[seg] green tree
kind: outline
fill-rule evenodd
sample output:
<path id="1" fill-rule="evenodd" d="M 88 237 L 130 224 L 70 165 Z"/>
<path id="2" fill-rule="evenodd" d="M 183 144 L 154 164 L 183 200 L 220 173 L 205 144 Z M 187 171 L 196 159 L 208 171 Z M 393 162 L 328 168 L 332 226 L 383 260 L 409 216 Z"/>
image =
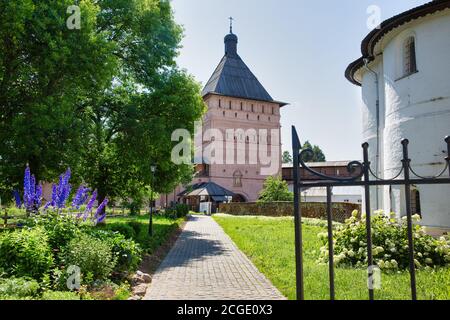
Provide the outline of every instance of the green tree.
<path id="1" fill-rule="evenodd" d="M 46 1 L 21 0 L 0 2 L 0 139 L 0 181 L 8 188 L 20 186 L 25 165 L 29 162 L 32 172 L 41 180 L 51 180 L 70 165 L 76 179 L 85 181 L 92 187 L 98 189 L 100 201 L 106 196 L 125 198 L 138 193 L 151 184 L 150 164 L 155 163 L 158 168 L 153 184 L 155 190 L 163 192 L 190 178 L 193 168 L 189 165 L 177 166 L 170 162 L 173 130 L 181 128 L 193 131 L 194 121 L 200 119 L 205 109 L 199 86 L 192 77 L 177 68 L 175 61 L 182 36 L 182 28 L 174 22 L 170 2 L 166 0 L 86 0 L 78 2 L 81 9 L 81 30 L 71 30 L 66 27 L 67 7 L 74 4 L 72 0 Z"/>
<path id="2" fill-rule="evenodd" d="M 165 192 L 171 190 L 178 184 L 191 179 L 193 170 L 191 165 L 176 165 L 171 162 L 171 150 L 175 143 L 171 141 L 172 132 L 177 129 L 187 129 L 193 132 L 194 122 L 200 119 L 206 109 L 200 93 L 201 89 L 198 83 L 184 71 L 178 69 L 174 60 L 181 40 L 181 29 L 174 21 L 169 2 L 156 0 L 135 0 L 133 1 L 104 1 L 109 6 L 100 20 L 103 30 L 109 34 L 111 39 L 118 42 L 114 55 L 119 59 L 119 67 L 109 88 L 87 98 L 84 102 L 86 112 L 84 120 L 86 132 L 86 146 L 83 153 L 83 175 L 89 184 L 98 189 L 100 200 L 106 196 L 127 198 L 132 197 L 139 202 L 144 189 L 151 185 L 156 192 Z M 154 179 L 149 168 L 153 164 L 158 167 Z M 120 30 L 111 21 L 120 22 Z M 117 12 L 112 17 L 109 12 Z"/>
<path id="3" fill-rule="evenodd" d="M 189 165 L 175 165 L 171 160 L 171 152 L 176 143 L 171 141 L 171 136 L 173 131 L 180 128 L 185 128 L 193 132 L 193 123 L 203 115 L 204 106 L 199 87 L 191 78 L 182 72 L 177 71 L 159 88 L 155 88 L 152 93 L 130 92 L 121 86 L 106 94 L 98 101 L 90 107 L 86 117 L 85 146 L 82 150 L 82 175 L 87 183 L 97 189 L 100 200 L 106 196 L 126 198 L 140 195 L 146 186 L 153 186 L 155 192 L 166 192 L 171 190 L 180 183 L 190 180 L 193 172 L 193 167 Z M 157 170 L 153 179 L 150 166 L 156 164 Z"/>
<path id="4" fill-rule="evenodd" d="M 265 203 L 269 202 L 286 201 L 293 201 L 293 193 L 289 191 L 288 185 L 286 181 L 282 180 L 281 176 L 275 177 L 270 176 L 265 180 L 263 188 L 261 192 L 260 191 L 260 196 L 258 202 L 262 202 Z"/>
<path id="5" fill-rule="evenodd" d="M 301 159 L 305 162 L 325 162 L 326 158 L 323 152 L 319 146 L 315 145 L 314 146 L 308 141 L 306 141 L 303 146 L 303 149 L 308 149 L 312 150 L 312 154 L 308 153 L 305 153 Z"/>
<path id="6" fill-rule="evenodd" d="M 282 163 L 285 164 L 292 164 L 293 162 L 292 156 L 291 155 L 289 151 L 284 151 L 282 157 Z"/>
<path id="7" fill-rule="evenodd" d="M 117 60 L 111 53 L 114 49 L 114 43 L 108 41 L 107 37 L 97 29 L 97 17 L 102 11 L 95 1 L 80 1 L 79 5 L 82 13 L 81 30 L 68 30 L 66 20 L 70 15 L 66 13 L 69 6 L 74 4 L 73 0 L 45 1 L 21 0 L 20 1 L 0 1 L 0 155 L 0 178 L 8 188 L 17 187 L 21 182 L 25 166 L 27 162 L 38 179 L 48 179 L 63 171 L 69 166 L 76 167 L 79 159 L 77 152 L 80 146 L 81 119 L 78 118 L 77 101 L 90 92 L 104 86 L 111 79 Z"/>

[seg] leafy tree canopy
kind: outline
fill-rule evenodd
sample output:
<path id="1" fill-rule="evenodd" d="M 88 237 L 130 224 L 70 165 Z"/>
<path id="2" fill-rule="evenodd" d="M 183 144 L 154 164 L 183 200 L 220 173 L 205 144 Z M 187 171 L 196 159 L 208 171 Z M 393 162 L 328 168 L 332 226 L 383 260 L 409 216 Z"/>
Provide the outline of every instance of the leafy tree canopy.
<path id="1" fill-rule="evenodd" d="M 305 162 L 325 162 L 326 158 L 323 152 L 319 146 L 315 145 L 314 146 L 308 141 L 306 141 L 303 146 L 303 149 L 308 149 L 312 150 L 312 154 L 306 153 L 304 155 L 302 159 Z"/>
<path id="2" fill-rule="evenodd" d="M 269 176 L 266 180 L 263 187 L 262 191 L 260 192 L 260 196 L 258 202 L 263 202 L 263 203 L 267 202 L 288 201 L 293 201 L 293 193 L 289 190 L 287 182 L 283 180 L 280 176 L 276 177 Z"/>
<path id="3" fill-rule="evenodd" d="M 149 167 L 154 162 L 158 168 L 153 184 L 156 191 L 166 191 L 190 176 L 192 166 L 175 166 L 170 160 L 172 130 L 180 128 L 192 130 L 195 120 L 201 118 L 205 108 L 201 97 L 199 84 L 188 74 L 177 67 L 175 61 L 182 36 L 182 28 L 175 23 L 169 1 L 163 0 L 92 0 L 76 1 L 81 10 L 81 27 L 78 31 L 67 28 L 67 8 L 74 4 L 73 0 L 45 1 L 0 1 L 0 181 L 8 190 L 19 187 L 26 162 L 40 181 L 49 181 L 70 166 L 76 180 L 83 180 L 98 190 L 100 201 L 105 195 L 127 197 L 153 182 Z"/>
<path id="4" fill-rule="evenodd" d="M 284 151 L 282 157 L 282 163 L 285 164 L 291 164 L 293 163 L 293 159 L 289 151 Z"/>

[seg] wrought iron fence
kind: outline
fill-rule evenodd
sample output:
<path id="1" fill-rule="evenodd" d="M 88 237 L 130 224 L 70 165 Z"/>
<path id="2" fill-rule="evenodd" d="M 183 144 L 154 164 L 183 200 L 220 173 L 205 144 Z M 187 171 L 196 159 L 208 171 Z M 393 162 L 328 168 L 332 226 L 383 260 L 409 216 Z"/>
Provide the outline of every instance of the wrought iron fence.
<path id="1" fill-rule="evenodd" d="M 366 222 L 368 269 L 368 280 L 372 279 L 374 266 L 372 248 L 371 217 L 370 186 L 403 186 L 405 190 L 406 213 L 407 221 L 408 251 L 411 294 L 412 300 L 417 300 L 416 279 L 414 257 L 414 246 L 411 199 L 411 185 L 420 185 L 450 184 L 450 135 L 445 138 L 447 146 L 447 156 L 445 160 L 446 166 L 439 175 L 432 177 L 424 177 L 417 174 L 412 168 L 408 149 L 409 141 L 405 139 L 401 141 L 403 152 L 402 166 L 400 172 L 394 177 L 390 179 L 383 179 L 377 176 L 370 167 L 369 154 L 369 143 L 362 144 L 363 154 L 363 162 L 353 161 L 347 165 L 347 170 L 353 176 L 346 178 L 328 176 L 309 168 L 303 160 L 303 156 L 312 153 L 312 149 L 303 149 L 295 127 L 292 126 L 292 142 L 294 166 L 294 203 L 295 237 L 296 273 L 296 291 L 298 300 L 304 300 L 303 252 L 301 200 L 300 193 L 303 188 L 325 187 L 327 191 L 328 248 L 329 286 L 331 300 L 335 300 L 334 259 L 332 217 L 332 188 L 342 186 L 359 186 L 364 187 Z M 316 182 L 303 182 L 300 178 L 300 166 L 320 180 Z M 368 291 L 370 301 L 374 299 L 374 288 L 369 286 Z M 449 178 L 444 177 L 448 169 Z"/>

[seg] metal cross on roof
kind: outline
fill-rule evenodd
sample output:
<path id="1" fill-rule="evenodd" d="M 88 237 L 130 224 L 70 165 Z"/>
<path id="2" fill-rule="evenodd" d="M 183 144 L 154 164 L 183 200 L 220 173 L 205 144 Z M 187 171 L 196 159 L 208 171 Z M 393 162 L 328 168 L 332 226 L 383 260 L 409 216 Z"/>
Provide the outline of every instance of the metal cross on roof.
<path id="1" fill-rule="evenodd" d="M 234 18 L 233 17 L 229 17 L 230 23 L 230 34 L 234 33 L 233 32 L 232 30 Z"/>

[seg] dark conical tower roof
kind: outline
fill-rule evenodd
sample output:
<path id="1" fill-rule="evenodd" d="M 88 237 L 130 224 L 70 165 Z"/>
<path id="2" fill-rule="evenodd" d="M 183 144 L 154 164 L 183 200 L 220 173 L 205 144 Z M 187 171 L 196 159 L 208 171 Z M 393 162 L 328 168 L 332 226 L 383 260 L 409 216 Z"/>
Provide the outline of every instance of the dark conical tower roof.
<path id="1" fill-rule="evenodd" d="M 224 40 L 225 44 L 225 54 L 203 90 L 202 95 L 215 94 L 232 97 L 271 102 L 276 102 L 270 95 L 243 61 L 240 57 L 237 52 L 238 37 L 230 30 L 230 34 L 226 35 Z"/>

